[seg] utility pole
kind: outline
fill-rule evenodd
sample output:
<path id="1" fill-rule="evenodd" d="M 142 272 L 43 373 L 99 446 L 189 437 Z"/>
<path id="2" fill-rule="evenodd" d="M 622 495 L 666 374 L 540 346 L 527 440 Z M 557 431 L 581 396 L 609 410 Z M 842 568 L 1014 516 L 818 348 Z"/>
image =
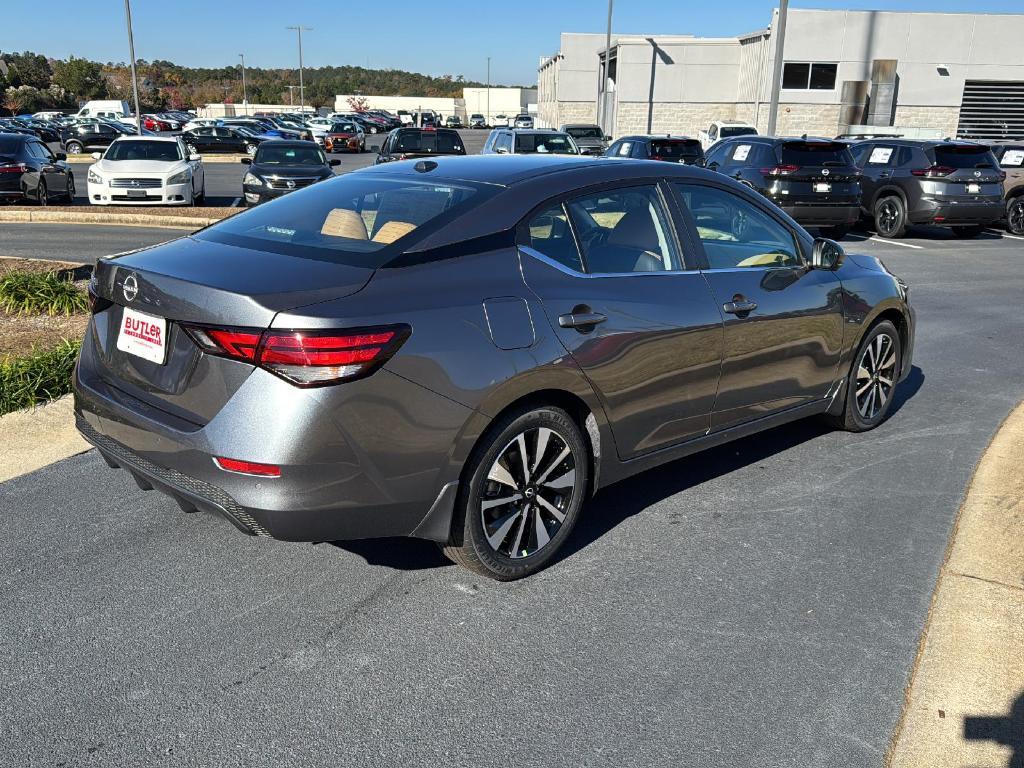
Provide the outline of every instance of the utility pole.
<path id="1" fill-rule="evenodd" d="M 784 59 L 784 49 L 788 4 L 788 0 L 780 0 L 778 23 L 778 28 L 775 32 L 777 38 L 775 44 L 775 55 L 773 71 L 771 99 L 766 134 L 770 136 L 775 135 L 781 83 Z"/>
<path id="2" fill-rule="evenodd" d="M 488 125 L 491 125 L 490 102 L 490 67 L 491 57 L 487 57 L 487 75 L 486 79 L 487 83 L 486 98 L 486 108 L 487 116 L 486 120 Z"/>
<path id="3" fill-rule="evenodd" d="M 598 97 L 597 110 L 597 122 L 604 132 L 609 134 L 611 126 L 605 127 L 603 122 L 604 118 L 606 97 L 605 91 L 609 77 L 610 52 L 613 6 L 613 0 L 609 0 L 608 4 L 608 8 L 606 32 L 606 43 L 605 50 L 603 54 L 603 66 L 599 63 Z"/>
<path id="4" fill-rule="evenodd" d="M 240 53 L 239 56 L 241 60 L 242 77 L 243 95 L 243 104 L 244 114 L 248 115 L 247 93 L 246 82 L 246 77 L 244 55 Z"/>
<path id="5" fill-rule="evenodd" d="M 130 0 L 125 0 L 125 8 L 130 57 L 130 67 L 132 82 L 134 100 L 135 118 L 135 125 L 137 133 L 141 134 L 141 113 L 136 68 L 136 62 L 134 48 L 130 4 Z"/>
<path id="6" fill-rule="evenodd" d="M 312 28 L 299 25 L 297 26 L 288 26 L 287 29 L 296 31 L 298 36 L 299 72 L 300 108 L 300 112 L 304 114 L 304 92 L 303 69 L 302 36 L 302 31 L 312 31 Z"/>

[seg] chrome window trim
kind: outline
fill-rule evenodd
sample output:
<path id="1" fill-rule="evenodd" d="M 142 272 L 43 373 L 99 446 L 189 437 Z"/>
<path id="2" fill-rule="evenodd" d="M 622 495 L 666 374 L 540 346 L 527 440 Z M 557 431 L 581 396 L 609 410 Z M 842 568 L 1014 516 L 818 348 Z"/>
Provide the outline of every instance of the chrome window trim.
<path id="1" fill-rule="evenodd" d="M 529 246 L 518 244 L 519 251 L 568 275 L 573 277 L 589 279 L 594 278 L 625 277 L 642 277 L 670 275 L 700 274 L 701 270 L 670 270 L 612 273 L 584 273 L 573 270 Z"/>

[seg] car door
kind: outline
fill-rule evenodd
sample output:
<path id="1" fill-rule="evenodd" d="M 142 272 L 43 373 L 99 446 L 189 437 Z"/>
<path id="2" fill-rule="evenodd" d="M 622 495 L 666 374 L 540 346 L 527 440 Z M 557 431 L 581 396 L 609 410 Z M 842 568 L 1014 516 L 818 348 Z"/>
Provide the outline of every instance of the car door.
<path id="1" fill-rule="evenodd" d="M 756 195 L 714 183 L 696 180 L 672 183 L 693 238 L 699 244 L 702 271 L 710 286 L 724 322 L 724 353 L 719 391 L 711 423 L 715 431 L 826 397 L 836 381 L 844 333 L 841 283 L 832 271 L 807 269 L 805 255 L 811 243 L 805 233 L 797 232 Z"/>
<path id="2" fill-rule="evenodd" d="M 62 193 L 67 187 L 67 174 L 66 167 L 59 163 L 51 151 L 41 142 L 29 142 L 29 149 L 39 161 L 41 174 L 51 195 L 55 192 Z"/>
<path id="3" fill-rule="evenodd" d="M 542 301 L 549 323 L 572 358 L 591 382 L 608 415 L 619 458 L 626 459 L 707 433 L 718 384 L 723 346 L 723 323 L 715 301 L 701 273 L 685 260 L 665 200 L 665 187 L 649 181 L 640 185 L 618 186 L 548 202 L 519 228 L 520 257 L 525 281 Z"/>
<path id="4" fill-rule="evenodd" d="M 106 147 L 110 145 L 117 138 L 122 134 L 109 125 L 101 124 L 97 124 L 92 126 L 95 132 L 89 139 L 93 146 Z"/>
<path id="5" fill-rule="evenodd" d="M 870 214 L 873 209 L 875 201 L 879 191 L 886 186 L 893 184 L 895 170 L 899 164 L 900 147 L 890 143 L 878 142 L 870 144 L 865 151 L 859 145 L 857 155 L 855 159 L 862 172 L 860 181 L 862 194 L 862 208 Z"/>

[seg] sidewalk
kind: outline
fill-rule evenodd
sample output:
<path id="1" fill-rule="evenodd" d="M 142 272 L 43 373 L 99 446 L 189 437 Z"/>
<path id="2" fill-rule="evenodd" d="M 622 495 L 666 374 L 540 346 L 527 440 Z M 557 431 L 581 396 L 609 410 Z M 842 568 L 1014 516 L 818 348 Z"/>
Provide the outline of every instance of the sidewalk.
<path id="1" fill-rule="evenodd" d="M 0 482 L 31 472 L 91 448 L 74 427 L 73 399 L 70 394 L 59 399 L 35 408 L 18 411 L 0 416 L 0 439 L 4 447 L 0 454 Z"/>

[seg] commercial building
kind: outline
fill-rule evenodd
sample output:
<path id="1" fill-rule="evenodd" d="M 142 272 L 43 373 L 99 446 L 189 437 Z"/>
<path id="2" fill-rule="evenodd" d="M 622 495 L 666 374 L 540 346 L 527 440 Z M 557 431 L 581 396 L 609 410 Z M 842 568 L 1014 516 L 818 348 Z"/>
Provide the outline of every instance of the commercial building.
<path id="1" fill-rule="evenodd" d="M 492 87 L 488 88 L 463 88 L 463 98 L 450 98 L 407 96 L 378 96 L 368 95 L 356 97 L 341 94 L 335 97 L 334 111 L 346 112 L 351 110 L 349 99 L 354 98 L 364 99 L 368 109 L 385 109 L 393 113 L 404 111 L 414 112 L 422 110 L 432 110 L 445 117 L 456 115 L 465 122 L 474 113 L 484 114 L 490 124 L 497 115 L 513 116 L 521 112 L 536 111 L 537 89 L 509 87 Z"/>
<path id="2" fill-rule="evenodd" d="M 865 125 L 932 131 L 936 134 L 981 137 L 1024 136 L 1024 14 L 990 14 L 789 9 L 786 29 L 777 134 L 835 135 Z M 751 122 L 763 131 L 767 128 L 778 23 L 777 9 L 765 29 L 734 37 L 702 38 L 689 35 L 613 35 L 610 49 L 605 50 L 605 34 L 562 33 L 559 52 L 541 61 L 538 73 L 538 115 L 545 125 L 599 121 L 610 134 L 645 133 L 695 134 L 715 120 Z M 602 66 L 607 57 L 607 78 Z"/>

